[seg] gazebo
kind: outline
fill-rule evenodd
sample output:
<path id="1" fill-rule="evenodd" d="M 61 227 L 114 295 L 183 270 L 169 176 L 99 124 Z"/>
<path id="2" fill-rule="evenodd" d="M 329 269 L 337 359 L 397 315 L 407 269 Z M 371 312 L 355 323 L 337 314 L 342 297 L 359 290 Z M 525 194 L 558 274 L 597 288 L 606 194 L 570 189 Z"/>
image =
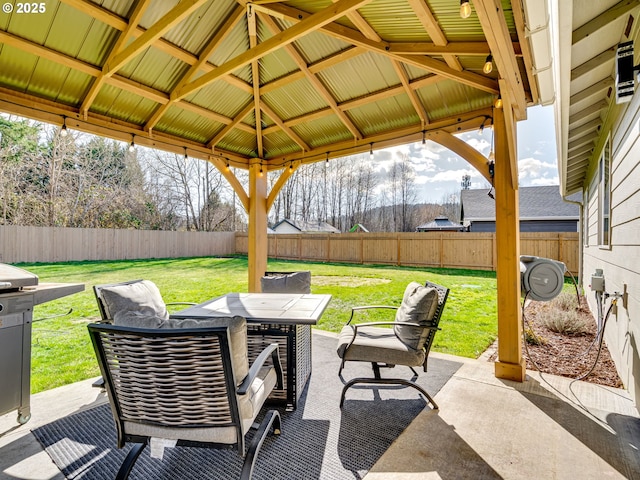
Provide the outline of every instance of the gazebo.
<path id="1" fill-rule="evenodd" d="M 521 350 L 518 196 L 516 122 L 526 118 L 528 106 L 552 101 L 549 36 L 546 3 L 529 0 L 316 0 L 305 1 L 241 0 L 124 1 L 52 0 L 36 4 L 6 3 L 0 16 L 0 110 L 77 130 L 199 158 L 216 166 L 231 184 L 249 216 L 249 290 L 258 291 L 267 263 L 267 214 L 282 186 L 301 165 L 418 141 L 434 141 L 463 157 L 494 186 L 496 206 L 499 348 L 496 376 L 522 381 L 526 372 Z M 493 126 L 495 163 L 453 134 Z M 249 170 L 248 190 L 244 188 L 230 167 Z M 278 176 L 270 190 L 267 174 Z"/>

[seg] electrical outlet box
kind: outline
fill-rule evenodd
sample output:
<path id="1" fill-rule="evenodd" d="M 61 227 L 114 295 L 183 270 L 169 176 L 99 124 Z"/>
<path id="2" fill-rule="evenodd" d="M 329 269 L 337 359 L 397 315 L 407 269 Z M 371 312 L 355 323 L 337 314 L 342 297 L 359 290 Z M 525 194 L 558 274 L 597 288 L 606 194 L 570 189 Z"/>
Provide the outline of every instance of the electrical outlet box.
<path id="1" fill-rule="evenodd" d="M 591 286 L 591 291 L 601 292 L 605 292 L 605 287 L 604 276 L 595 274 L 592 274 L 591 279 L 590 288 Z"/>

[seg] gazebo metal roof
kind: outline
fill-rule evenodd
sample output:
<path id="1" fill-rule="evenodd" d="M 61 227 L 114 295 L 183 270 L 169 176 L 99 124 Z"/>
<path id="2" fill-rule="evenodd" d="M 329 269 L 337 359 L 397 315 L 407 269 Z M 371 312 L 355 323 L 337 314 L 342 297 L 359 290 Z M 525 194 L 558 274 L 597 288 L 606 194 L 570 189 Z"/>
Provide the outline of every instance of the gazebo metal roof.
<path id="1" fill-rule="evenodd" d="M 526 116 L 526 105 L 539 101 L 521 1 L 474 0 L 470 18 L 460 18 L 458 0 L 304 0 L 277 2 L 269 0 L 251 2 L 230 0 L 104 0 L 51 0 L 36 4 L 12 4 L 13 12 L 0 13 L 0 110 L 81 130 L 213 161 L 219 166 L 247 167 L 255 158 L 268 170 L 419 140 L 428 132 L 439 129 L 452 133 L 491 125 L 493 103 L 501 93 L 498 78 L 504 79 L 503 95 L 508 95 L 519 120 Z M 483 74 L 483 65 L 491 53 L 494 69 Z"/>

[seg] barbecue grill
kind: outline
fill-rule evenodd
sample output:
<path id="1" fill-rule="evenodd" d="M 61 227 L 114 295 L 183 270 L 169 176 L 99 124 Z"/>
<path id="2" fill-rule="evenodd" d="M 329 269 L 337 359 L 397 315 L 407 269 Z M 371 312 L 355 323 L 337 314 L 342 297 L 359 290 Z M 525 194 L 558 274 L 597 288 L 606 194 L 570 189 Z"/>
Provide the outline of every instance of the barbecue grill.
<path id="1" fill-rule="evenodd" d="M 10 265 L 0 264 L 0 416 L 17 409 L 18 413 L 17 423 L 24 424 L 31 418 L 30 403 L 31 343 L 31 337 L 34 306 L 85 290 L 83 284 L 40 283 L 36 275 L 25 270 Z"/>

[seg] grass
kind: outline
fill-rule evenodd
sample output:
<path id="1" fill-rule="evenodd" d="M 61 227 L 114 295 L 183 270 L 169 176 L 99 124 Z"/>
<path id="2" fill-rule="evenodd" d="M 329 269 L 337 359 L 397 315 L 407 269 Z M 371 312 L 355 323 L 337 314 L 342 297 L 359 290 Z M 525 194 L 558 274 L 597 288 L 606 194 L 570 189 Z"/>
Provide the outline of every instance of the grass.
<path id="1" fill-rule="evenodd" d="M 200 302 L 225 293 L 247 291 L 247 257 L 218 258 L 202 257 L 197 258 L 76 262 L 49 264 L 23 264 L 17 265 L 38 275 L 41 282 L 76 282 L 85 284 L 85 291 L 37 307 L 34 313 L 32 360 L 32 394 L 41 391 L 99 375 L 94 355 L 85 326 L 100 317 L 92 290 L 93 285 L 143 278 L 151 280 L 157 284 L 166 302 L 188 301 Z M 270 261 L 267 270 L 278 271 L 310 270 L 312 274 L 312 293 L 330 293 L 333 297 L 317 328 L 338 333 L 350 316 L 350 307 L 360 305 L 398 305 L 407 284 L 413 280 L 420 282 L 427 280 L 449 287 L 451 291 L 440 324 L 442 329 L 436 336 L 432 350 L 472 358 L 479 356 L 497 337 L 496 286 L 495 272 L 449 269 L 398 267 L 392 266 Z M 45 318 L 66 312 L 72 307 L 72 314 L 55 318 Z M 393 313 L 387 310 L 387 318 L 392 319 Z"/>

